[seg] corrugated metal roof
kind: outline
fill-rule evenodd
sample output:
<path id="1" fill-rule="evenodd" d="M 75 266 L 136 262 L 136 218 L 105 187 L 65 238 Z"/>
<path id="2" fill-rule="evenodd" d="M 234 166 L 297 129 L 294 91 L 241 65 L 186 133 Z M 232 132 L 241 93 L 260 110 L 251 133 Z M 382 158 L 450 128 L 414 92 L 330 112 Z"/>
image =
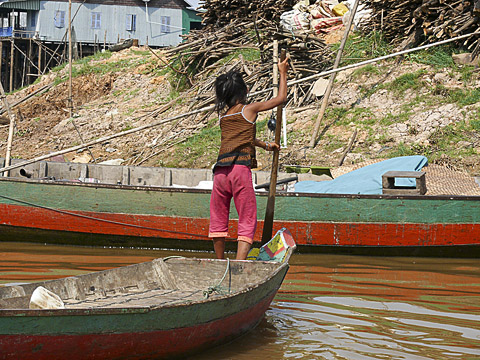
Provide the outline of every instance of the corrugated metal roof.
<path id="1" fill-rule="evenodd" d="M 19 10 L 24 10 L 39 11 L 40 9 L 40 0 L 24 0 L 22 1 L 0 1 L 0 8 L 5 8 Z"/>

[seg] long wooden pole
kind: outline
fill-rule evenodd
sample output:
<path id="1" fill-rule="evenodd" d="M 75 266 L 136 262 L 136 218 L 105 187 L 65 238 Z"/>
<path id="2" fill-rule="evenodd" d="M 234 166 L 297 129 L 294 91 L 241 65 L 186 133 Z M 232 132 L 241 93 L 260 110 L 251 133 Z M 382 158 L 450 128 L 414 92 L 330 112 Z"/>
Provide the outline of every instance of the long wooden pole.
<path id="1" fill-rule="evenodd" d="M 69 6 L 68 15 L 69 19 L 68 32 L 68 48 L 69 70 L 69 96 L 68 100 L 69 106 L 69 115 L 70 119 L 72 119 L 73 113 L 73 109 L 72 88 L 72 18 L 71 14 L 72 6 L 71 0 L 69 0 Z"/>
<path id="2" fill-rule="evenodd" d="M 72 147 L 48 154 L 44 155 L 12 165 L 0 168 L 0 173 L 6 171 L 25 166 L 33 163 L 51 158 L 60 155 L 86 148 L 96 144 L 100 143 L 116 138 L 138 132 L 144 130 L 162 125 L 171 121 L 204 112 L 211 111 L 214 109 L 214 106 L 211 106 L 181 114 L 149 124 L 145 125 L 132 129 L 107 136 L 102 137 L 98 139 L 94 140 Z"/>
<path id="3" fill-rule="evenodd" d="M 276 148 L 273 154 L 272 168 L 271 173 L 269 192 L 266 209 L 262 238 L 262 244 L 266 243 L 271 239 L 273 230 L 273 223 L 275 203 L 276 186 L 278 174 L 279 152 Z M 275 40 L 273 47 L 273 76 L 274 96 L 278 95 L 278 41 Z M 279 144 L 280 142 L 283 113 L 283 104 L 277 107 L 275 135 L 275 143 Z M 286 59 L 286 51 L 282 50 L 280 57 L 280 62 Z"/>
<path id="4" fill-rule="evenodd" d="M 3 76 L 2 78 L 3 73 L 2 75 L 3 59 L 3 40 L 0 40 L 0 82 L 2 82 L 2 81 Z"/>
<path id="5" fill-rule="evenodd" d="M 369 64 L 377 62 L 398 56 L 404 55 L 410 53 L 427 49 L 433 47 L 442 45 L 470 37 L 474 35 L 480 35 L 480 31 L 476 31 L 474 32 L 449 39 L 430 44 L 420 46 L 420 47 L 404 50 L 398 52 L 383 56 L 348 65 L 334 69 L 327 70 L 319 73 L 295 80 L 290 80 L 287 84 L 289 87 L 293 85 L 303 83 L 315 79 L 329 75 L 333 73 L 337 73 L 346 70 L 363 66 Z M 270 92 L 272 91 L 272 88 L 268 88 L 250 93 L 249 92 L 249 96 L 254 96 Z"/>
<path id="6" fill-rule="evenodd" d="M 10 120 L 8 138 L 7 143 L 7 147 L 5 159 L 5 167 L 10 167 L 11 153 L 12 145 L 14 132 L 15 118 L 13 113 L 7 100 L 5 92 L 2 84 L 0 80 L 0 96 L 2 100 L 4 107 L 7 110 Z M 1 171 L 5 177 L 9 176 L 9 171 Z"/>
<path id="7" fill-rule="evenodd" d="M 68 51 L 69 73 L 69 96 L 68 101 L 69 113 L 69 117 L 82 143 L 86 143 L 85 142 L 75 121 L 73 117 L 73 94 L 72 90 L 73 86 L 72 65 L 73 56 L 72 49 L 72 2 L 73 1 L 69 0 L 69 10 L 68 14 L 69 18 L 68 33 Z M 94 163 L 97 162 L 90 148 L 88 146 L 87 149 Z"/>
<path id="8" fill-rule="evenodd" d="M 50 83 L 50 84 L 43 87 L 31 93 L 25 97 L 18 101 L 10 105 L 11 110 L 12 109 L 30 99 L 31 98 L 48 90 L 56 84 L 54 83 Z M 0 115 L 1 115 L 7 110 L 2 109 L 0 111 Z"/>
<path id="9" fill-rule="evenodd" d="M 43 72 L 42 69 L 42 47 L 41 43 L 37 43 L 38 47 L 38 76 L 41 76 Z"/>
<path id="10" fill-rule="evenodd" d="M 9 90 L 11 93 L 14 89 L 14 84 L 13 86 L 14 78 L 14 60 L 15 48 L 14 44 L 14 40 L 13 36 L 11 40 L 10 55 L 10 71 Z"/>
<path id="11" fill-rule="evenodd" d="M 337 73 L 336 72 L 331 74 L 327 88 L 323 98 L 320 110 L 315 124 L 314 131 L 311 138 L 309 146 L 313 148 L 316 144 L 316 142 L 321 122 L 324 116 L 329 100 L 329 99 Z M 337 69 L 340 63 L 345 45 L 349 35 L 358 6 L 360 0 L 356 0 L 351 11 L 351 14 L 344 33 L 336 58 L 333 69 Z"/>

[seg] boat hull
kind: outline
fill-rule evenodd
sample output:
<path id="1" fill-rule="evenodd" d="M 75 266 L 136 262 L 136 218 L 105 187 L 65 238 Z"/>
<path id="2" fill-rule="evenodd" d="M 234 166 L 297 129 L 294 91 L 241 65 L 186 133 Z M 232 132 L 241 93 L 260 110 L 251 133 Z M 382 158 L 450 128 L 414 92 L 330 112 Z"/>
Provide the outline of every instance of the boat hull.
<path id="1" fill-rule="evenodd" d="M 182 356 L 222 343 L 239 336 L 255 327 L 263 317 L 285 277 L 289 266 L 284 266 L 268 281 L 251 290 L 226 299 L 187 306 L 156 309 L 141 309 L 96 311 L 92 310 L 63 310 L 61 315 L 56 311 L 42 310 L 27 315 L 23 310 L 0 311 L 0 359 L 32 359 L 41 360 L 68 359 L 72 360 L 81 359 L 103 360 L 118 359 L 158 359 Z"/>
<path id="2" fill-rule="evenodd" d="M 157 188 L 105 185 L 57 183 L 32 181 L 15 181 L 10 180 L 0 180 L 0 194 L 12 194 L 12 197 L 0 196 L 0 225 L 20 231 L 26 229 L 51 231 L 52 236 L 64 233 L 118 237 L 141 238 L 141 244 L 162 247 L 186 247 L 199 242 L 211 244 L 207 239 L 209 219 L 209 191 L 202 190 Z M 475 254 L 471 250 L 480 246 L 480 197 L 347 195 L 293 194 L 277 194 L 276 201 L 274 231 L 287 226 L 301 248 L 320 248 L 324 251 L 343 249 L 349 251 L 358 249 L 367 253 L 372 249 L 412 250 L 426 248 L 440 250 L 453 257 L 457 254 L 448 251 L 463 248 L 470 249 L 465 252 Z M 267 196 L 258 192 L 257 197 L 259 224 L 254 240 L 260 241 Z M 235 237 L 237 224 L 235 208 L 231 206 L 230 237 Z"/>

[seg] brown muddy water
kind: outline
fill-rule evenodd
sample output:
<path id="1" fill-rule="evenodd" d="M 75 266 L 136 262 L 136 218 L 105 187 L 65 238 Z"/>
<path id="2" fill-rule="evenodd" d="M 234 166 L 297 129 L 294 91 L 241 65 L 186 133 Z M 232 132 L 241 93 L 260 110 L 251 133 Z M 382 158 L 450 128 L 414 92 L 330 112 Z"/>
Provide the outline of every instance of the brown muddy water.
<path id="1" fill-rule="evenodd" d="M 231 343 L 198 354 L 190 359 L 262 359 L 346 359 L 350 360 L 385 359 L 480 359 L 480 260 L 470 259 L 393 258 L 295 254 L 291 260 L 291 267 L 281 288 L 265 317 L 256 329 Z M 213 257 L 212 253 L 183 252 L 146 249 L 119 249 L 91 248 L 15 243 L 0 243 L 0 284 L 36 281 L 80 274 L 150 260 L 154 258 L 175 255 L 203 257 Z"/>

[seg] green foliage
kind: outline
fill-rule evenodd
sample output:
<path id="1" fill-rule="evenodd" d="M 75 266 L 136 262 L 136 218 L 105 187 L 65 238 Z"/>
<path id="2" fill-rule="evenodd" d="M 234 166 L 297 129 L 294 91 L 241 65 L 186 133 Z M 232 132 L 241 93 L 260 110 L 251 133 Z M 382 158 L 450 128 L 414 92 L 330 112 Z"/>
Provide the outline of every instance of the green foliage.
<path id="1" fill-rule="evenodd" d="M 135 127 L 132 124 L 128 123 L 126 123 L 122 129 L 121 131 L 124 132 L 122 131 L 127 131 L 132 129 Z"/>
<path id="2" fill-rule="evenodd" d="M 232 54 L 225 58 L 229 60 L 233 58 L 238 58 L 240 54 L 241 55 L 243 56 L 246 61 L 256 61 L 260 60 L 261 56 L 261 53 L 259 49 L 253 48 L 246 48 L 244 49 L 239 49 L 232 53 Z"/>
<path id="3" fill-rule="evenodd" d="M 351 121 L 350 120 L 346 118 L 346 117 L 349 112 L 348 108 L 342 107 L 337 107 L 333 108 L 331 107 L 326 110 L 324 118 L 329 122 L 333 122 L 339 125 L 345 124 L 345 122 L 349 123 Z M 315 123 L 317 115 L 312 116 L 312 121 Z"/>
<path id="4" fill-rule="evenodd" d="M 124 90 L 115 90 L 112 92 L 113 96 L 117 97 L 121 95 L 126 91 Z"/>
<path id="5" fill-rule="evenodd" d="M 64 69 L 68 64 L 68 62 L 64 62 L 64 63 L 58 65 L 51 69 L 51 72 L 58 72 Z"/>
<path id="6" fill-rule="evenodd" d="M 136 109 L 134 108 L 129 108 L 125 114 L 127 116 L 131 116 L 135 113 Z M 131 128 L 133 128 L 132 126 Z"/>
<path id="7" fill-rule="evenodd" d="M 331 134 L 326 133 L 325 138 L 326 143 L 324 146 L 324 150 L 328 152 L 331 152 L 344 146 L 344 141 L 343 141 L 336 136 Z"/>
<path id="8" fill-rule="evenodd" d="M 342 65 L 346 65 L 360 62 L 360 61 L 384 56 L 392 53 L 392 48 L 384 38 L 381 32 L 375 31 L 367 33 L 356 33 L 349 36 L 345 45 L 342 58 Z M 338 43 L 332 46 L 332 51 L 337 52 L 339 47 Z"/>
<path id="9" fill-rule="evenodd" d="M 476 88 L 477 89 L 456 89 L 448 91 L 448 99 L 449 101 L 457 104 L 462 107 L 480 102 L 480 89 Z"/>
<path id="10" fill-rule="evenodd" d="M 399 144 L 393 149 L 387 152 L 386 154 L 388 158 L 391 158 L 403 156 L 419 155 L 422 154 L 417 151 L 421 148 L 417 145 L 415 145 L 409 146 L 409 145 L 402 142 Z"/>
<path id="11" fill-rule="evenodd" d="M 454 63 L 451 55 L 459 50 L 449 45 L 444 45 L 442 46 L 436 46 L 428 49 L 410 53 L 405 55 L 405 58 L 411 62 L 433 66 L 437 68 L 444 68 L 453 67 Z"/>
<path id="12" fill-rule="evenodd" d="M 425 82 L 422 80 L 422 76 L 426 74 L 426 70 L 419 70 L 413 73 L 407 73 L 400 76 L 391 82 L 384 85 L 383 87 L 391 91 L 397 95 L 401 95 L 408 89 L 412 90 L 416 90 L 424 86 Z"/>
<path id="13" fill-rule="evenodd" d="M 375 123 L 376 119 L 373 113 L 369 108 L 356 107 L 350 110 L 343 108 L 336 108 L 329 112 L 328 116 L 329 118 L 333 117 L 335 119 L 335 125 L 339 125 L 348 126 L 350 123 L 367 125 L 371 125 Z"/>
<path id="14" fill-rule="evenodd" d="M 380 69 L 377 66 L 370 64 L 367 65 L 362 67 L 354 71 L 351 76 L 354 79 L 358 78 L 364 75 L 377 75 L 381 73 Z"/>
<path id="15" fill-rule="evenodd" d="M 371 109 L 367 108 L 354 108 L 352 112 L 352 121 L 359 124 L 368 125 L 372 125 L 376 123 L 376 118 L 374 114 Z"/>
<path id="16" fill-rule="evenodd" d="M 470 121 L 470 127 L 475 131 L 480 131 L 480 110 L 477 110 L 476 114 L 473 117 Z"/>
<path id="17" fill-rule="evenodd" d="M 84 75 L 93 74 L 103 75 L 112 72 L 118 72 L 123 70 L 128 69 L 137 65 L 135 62 L 128 59 L 124 59 L 114 62 L 99 63 L 97 64 L 93 62 L 89 63 L 85 63 L 80 66 L 73 67 L 72 72 L 72 76 L 76 77 Z"/>
<path id="18" fill-rule="evenodd" d="M 137 55 L 146 56 L 151 54 L 150 51 L 146 50 L 138 50 L 132 49 L 131 52 L 135 55 Z"/>
<path id="19" fill-rule="evenodd" d="M 183 167 L 194 167 L 193 165 L 196 160 L 201 157 L 208 157 L 212 159 L 212 163 L 216 158 L 220 143 L 221 134 L 220 127 L 215 125 L 218 121 L 218 119 L 214 119 L 210 121 L 208 126 L 192 136 L 184 142 L 175 146 L 175 151 L 173 155 L 169 157 L 168 161 L 162 163 L 166 166 L 176 167 L 181 162 Z"/>
<path id="20" fill-rule="evenodd" d="M 452 76 L 455 76 L 455 73 L 459 73 L 463 82 L 465 86 L 473 83 L 471 82 L 477 78 L 474 76 L 475 72 L 475 68 L 476 67 L 467 65 L 459 66 L 455 65 L 451 68 L 452 70 Z"/>
<path id="21" fill-rule="evenodd" d="M 30 133 L 30 129 L 20 129 L 15 132 L 15 136 L 20 137 L 22 137 L 29 133 Z"/>
<path id="22" fill-rule="evenodd" d="M 378 123 L 383 126 L 388 126 L 397 123 L 403 123 L 408 120 L 412 112 L 408 111 L 402 111 L 401 113 L 397 114 L 388 113 L 382 118 L 378 120 Z"/>
<path id="23" fill-rule="evenodd" d="M 108 51 L 104 51 L 106 52 L 97 52 L 90 56 L 84 57 L 75 61 L 73 65 L 81 65 L 90 63 L 92 61 L 97 61 L 101 60 L 108 59 L 112 56 L 112 52 Z"/>

